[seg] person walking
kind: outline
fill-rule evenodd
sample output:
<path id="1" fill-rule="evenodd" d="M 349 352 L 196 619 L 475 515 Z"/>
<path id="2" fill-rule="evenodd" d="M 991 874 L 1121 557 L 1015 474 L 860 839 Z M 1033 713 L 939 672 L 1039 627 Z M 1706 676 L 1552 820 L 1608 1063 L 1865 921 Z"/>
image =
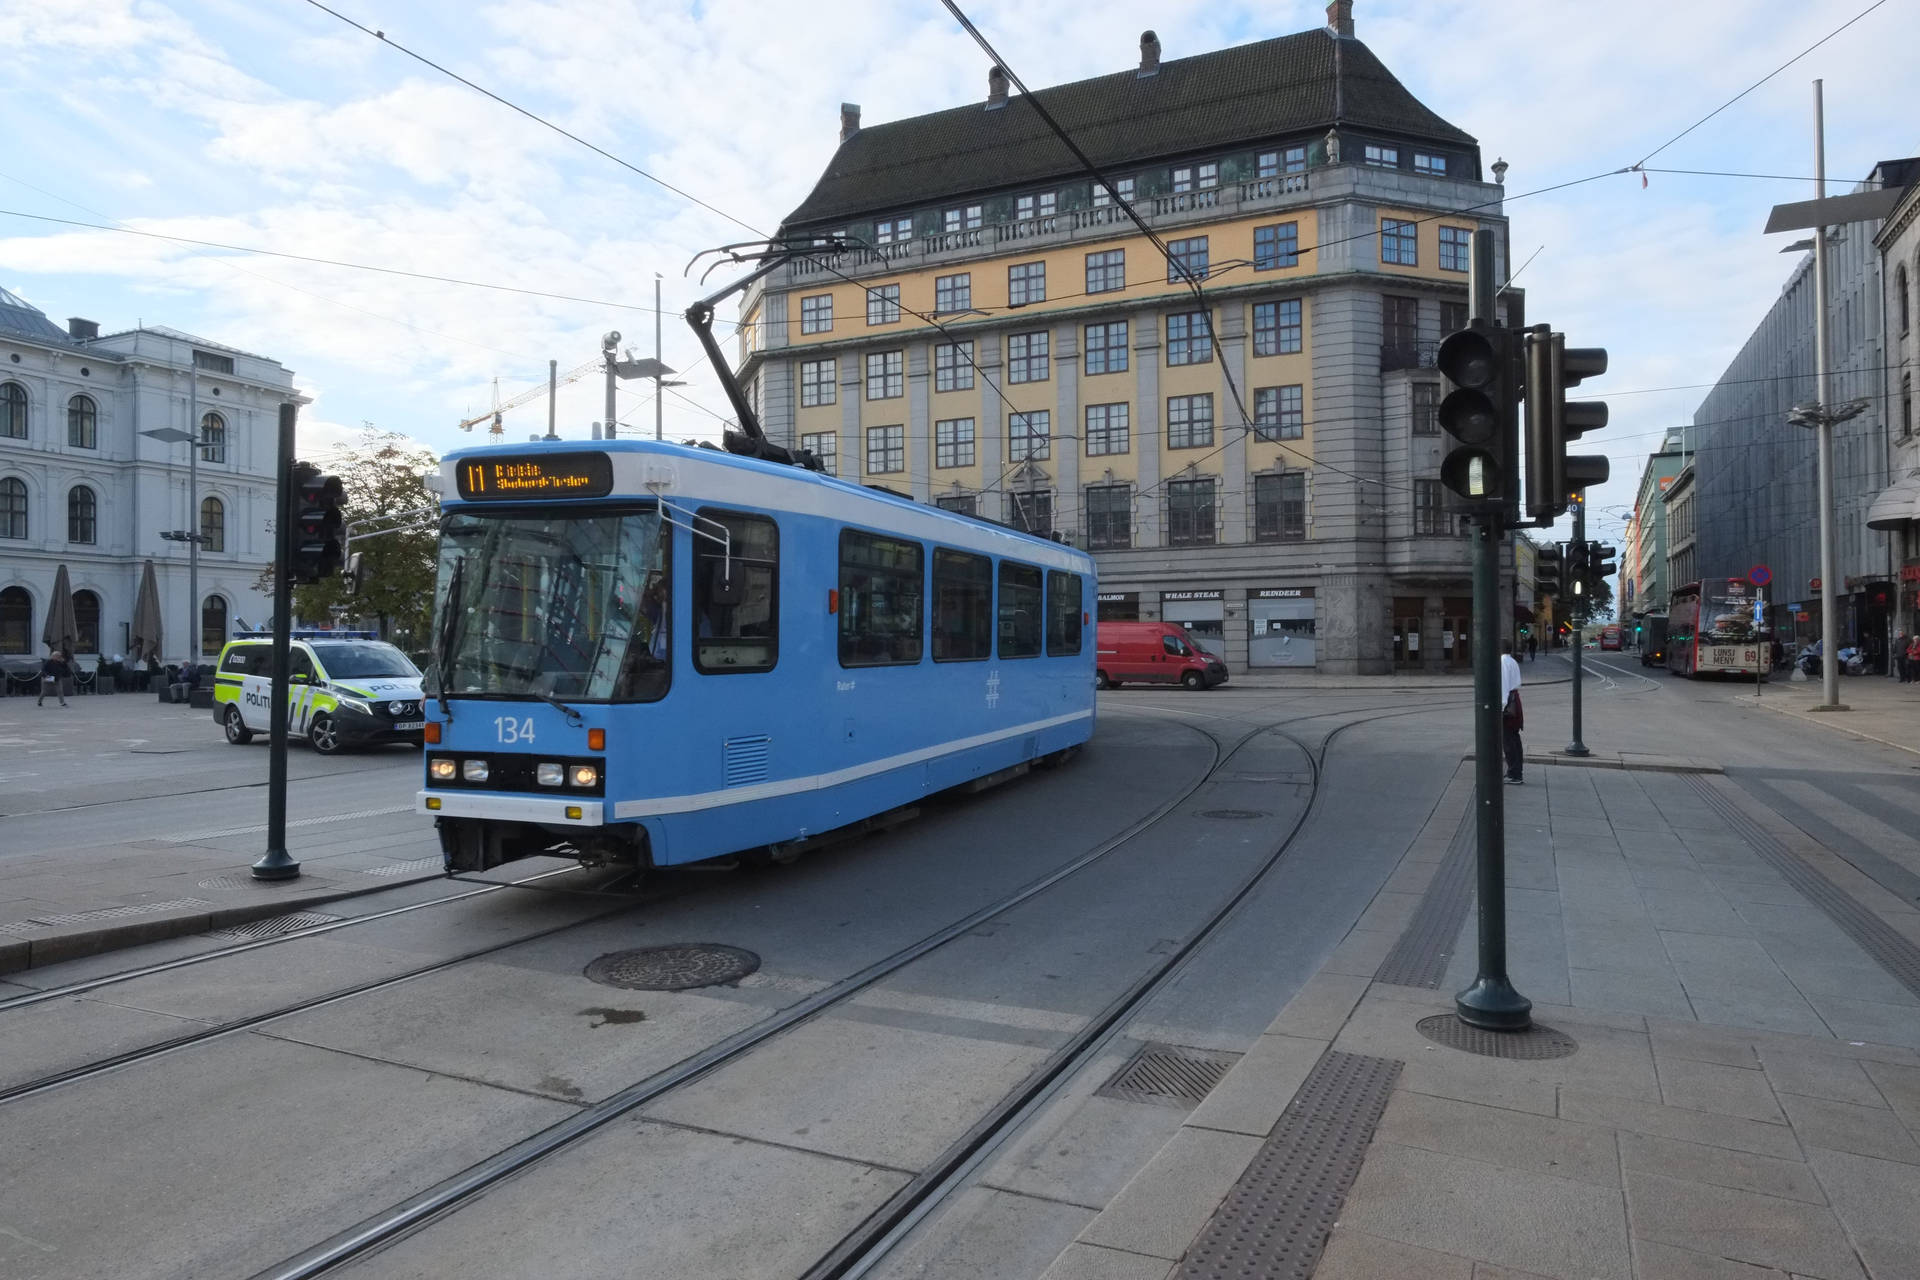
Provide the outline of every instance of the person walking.
<path id="1" fill-rule="evenodd" d="M 1517 785 L 1522 784 L 1524 758 L 1521 734 L 1524 727 L 1524 719 L 1520 695 L 1522 680 L 1520 665 L 1513 655 L 1512 641 L 1503 641 L 1500 664 L 1503 738 L 1507 783 Z"/>
<path id="2" fill-rule="evenodd" d="M 1896 633 L 1892 653 L 1892 660 L 1899 683 L 1910 683 L 1910 668 L 1907 654 L 1909 640 L 1905 631 L 1901 629 Z"/>
<path id="3" fill-rule="evenodd" d="M 35 706 L 42 706 L 49 691 L 54 692 L 62 709 L 68 707 L 67 697 L 72 671 L 72 666 L 64 650 L 56 647 L 50 649 L 41 671 L 40 693 Z"/>
<path id="4" fill-rule="evenodd" d="M 1916 632 L 1908 641 L 1906 650 L 1908 682 L 1912 682 L 1920 678 L 1920 630 Z"/>

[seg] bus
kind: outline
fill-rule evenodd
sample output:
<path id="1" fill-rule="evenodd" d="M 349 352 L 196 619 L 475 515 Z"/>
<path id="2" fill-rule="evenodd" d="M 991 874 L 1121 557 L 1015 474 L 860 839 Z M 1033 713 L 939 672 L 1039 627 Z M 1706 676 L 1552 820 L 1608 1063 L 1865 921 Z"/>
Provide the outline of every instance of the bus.
<path id="1" fill-rule="evenodd" d="M 1618 651 L 1623 650 L 1623 630 L 1618 624 L 1608 624 L 1601 629 L 1599 644 L 1600 649 Z"/>
<path id="2" fill-rule="evenodd" d="M 1753 620 L 1758 590 L 1743 578 L 1713 578 L 1691 583 L 1673 590 L 1669 603 L 1667 635 L 1667 669 L 1681 676 L 1734 675 L 1753 677 L 1767 671 L 1771 636 Z"/>

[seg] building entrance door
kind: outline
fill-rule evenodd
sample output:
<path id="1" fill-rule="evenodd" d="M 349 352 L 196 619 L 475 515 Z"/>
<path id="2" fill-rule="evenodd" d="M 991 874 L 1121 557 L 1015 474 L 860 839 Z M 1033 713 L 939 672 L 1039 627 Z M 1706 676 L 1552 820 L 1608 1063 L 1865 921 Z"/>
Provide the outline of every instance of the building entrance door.
<path id="1" fill-rule="evenodd" d="M 1472 622 L 1471 598 L 1446 598 L 1443 603 L 1442 640 L 1443 661 L 1448 668 L 1455 670 L 1470 669 L 1472 660 L 1471 638 Z"/>
<path id="2" fill-rule="evenodd" d="M 1393 639 L 1393 661 L 1395 669 L 1418 669 L 1422 664 L 1422 625 L 1424 614 L 1424 600 L 1419 597 L 1395 597 L 1393 605 L 1394 618 Z"/>

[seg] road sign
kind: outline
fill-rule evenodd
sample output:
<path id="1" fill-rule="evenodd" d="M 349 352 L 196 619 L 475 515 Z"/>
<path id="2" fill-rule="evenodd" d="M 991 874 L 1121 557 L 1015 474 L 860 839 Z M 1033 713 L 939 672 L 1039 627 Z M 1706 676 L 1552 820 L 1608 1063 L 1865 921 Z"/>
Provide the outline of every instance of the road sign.
<path id="1" fill-rule="evenodd" d="M 1821 591 L 1823 585 L 1822 579 L 1816 577 L 1809 579 L 1809 590 L 1815 592 Z"/>
<path id="2" fill-rule="evenodd" d="M 1769 584 L 1771 580 L 1770 568 L 1763 564 L 1759 564 L 1749 570 L 1748 580 L 1756 586 L 1764 586 Z"/>
<path id="3" fill-rule="evenodd" d="M 1753 603 L 1752 614 L 1752 625 L 1757 629 L 1765 626 L 1765 605 L 1762 599 L 1756 598 Z"/>

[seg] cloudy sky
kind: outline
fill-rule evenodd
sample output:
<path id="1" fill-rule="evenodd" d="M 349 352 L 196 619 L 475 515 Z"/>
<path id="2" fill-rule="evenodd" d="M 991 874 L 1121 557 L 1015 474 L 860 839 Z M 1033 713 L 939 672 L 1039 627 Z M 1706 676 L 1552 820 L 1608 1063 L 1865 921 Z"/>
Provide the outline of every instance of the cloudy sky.
<path id="1" fill-rule="evenodd" d="M 666 362 L 694 372 L 665 406 L 669 437 L 716 437 L 724 402 L 678 313 L 697 293 L 682 271 L 695 251 L 774 227 L 802 198 L 836 146 L 840 102 L 859 101 L 870 124 L 982 97 L 987 61 L 935 0 L 513 0 L 328 0 L 333 7 L 738 219 L 736 224 L 496 104 L 300 0 L 0 0 L 10 50 L 0 112 L 10 123 L 0 182 L 0 282 L 55 317 L 89 316 L 110 329 L 159 322 L 280 359 L 310 396 L 302 445 L 310 450 L 370 422 L 448 450 L 465 440 L 454 424 L 487 408 L 496 376 L 505 396 L 594 358 L 607 328 L 652 351 L 654 274 L 664 277 Z M 1616 176 L 1522 199 L 1524 193 L 1630 166 L 1872 3 L 1768 0 L 1357 0 L 1357 34 L 1433 109 L 1480 139 L 1485 160 L 1505 157 L 1515 259 L 1525 259 L 1530 316 L 1611 351 L 1609 451 L 1616 479 L 1592 499 L 1596 515 L 1628 503 L 1647 451 L 1691 412 L 1771 303 L 1797 260 L 1760 231 L 1770 204 L 1812 196 L 1811 79 L 1826 78 L 1828 173 L 1843 191 L 1881 159 L 1920 153 L 1907 51 L 1920 45 L 1920 4 L 1892 0 L 1661 153 L 1649 167 L 1780 175 L 1764 179 L 1664 173 Z M 971 0 L 966 9 L 1025 81 L 1040 86 L 1131 67 L 1142 28 L 1158 30 L 1167 59 L 1322 25 L 1324 6 L 1283 0 L 1110 0 L 1099 7 Z M 576 296 L 563 301 L 217 250 L 20 216 L 27 213 Z M 561 396 L 562 434 L 581 434 L 600 414 L 599 383 L 589 378 Z M 620 400 L 623 421 L 651 423 L 649 383 Z M 509 421 L 509 435 L 545 429 L 538 404 Z"/>

